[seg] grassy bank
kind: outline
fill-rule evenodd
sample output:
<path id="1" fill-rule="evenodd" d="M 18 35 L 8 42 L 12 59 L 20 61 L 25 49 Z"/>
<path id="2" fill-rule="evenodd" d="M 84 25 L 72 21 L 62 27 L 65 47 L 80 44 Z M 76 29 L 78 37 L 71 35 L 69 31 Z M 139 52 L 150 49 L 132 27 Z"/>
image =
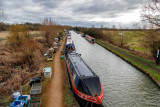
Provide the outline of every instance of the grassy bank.
<path id="1" fill-rule="evenodd" d="M 79 106 L 71 90 L 69 85 L 67 73 L 64 60 L 63 59 L 62 63 L 64 71 L 65 77 L 64 91 L 64 99 L 65 105 L 64 103 L 65 107 L 79 107 Z"/>
<path id="2" fill-rule="evenodd" d="M 70 88 L 68 78 L 66 67 L 65 62 L 65 58 L 64 58 L 62 59 L 61 60 L 61 64 L 63 68 L 62 68 L 64 72 L 64 78 L 63 76 L 64 80 L 64 85 L 63 83 L 64 87 L 64 91 L 63 89 L 64 97 L 64 106 L 67 107 L 79 107 L 79 105 L 74 96 Z M 63 51 L 61 55 L 63 55 L 64 57 Z"/>
<path id="3" fill-rule="evenodd" d="M 63 59 L 61 59 L 61 62 L 62 68 L 64 72 L 64 76 L 63 79 L 64 77 L 64 82 L 63 86 L 64 88 L 63 87 L 64 91 L 63 89 L 64 97 L 64 106 L 67 107 L 79 107 L 79 105 L 74 96 L 70 88 L 68 78 L 66 67 L 65 63 L 64 52 L 61 52 L 61 57 L 63 54 Z M 64 51 L 64 46 L 63 49 Z"/>
<path id="4" fill-rule="evenodd" d="M 138 69 L 142 71 L 146 74 L 149 75 L 160 87 L 160 74 L 159 69 L 160 71 L 160 66 L 157 66 L 152 62 L 137 56 L 127 51 L 120 48 L 114 46 L 101 40 L 96 40 L 97 43 L 108 50 L 120 57 L 129 63 L 134 66 Z"/>

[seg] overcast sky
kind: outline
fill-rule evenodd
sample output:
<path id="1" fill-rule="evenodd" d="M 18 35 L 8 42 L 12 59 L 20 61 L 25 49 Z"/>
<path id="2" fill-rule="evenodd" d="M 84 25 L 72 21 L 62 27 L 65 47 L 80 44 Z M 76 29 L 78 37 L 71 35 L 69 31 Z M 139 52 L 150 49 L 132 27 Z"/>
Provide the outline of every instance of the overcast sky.
<path id="1" fill-rule="evenodd" d="M 93 25 L 98 26 L 102 25 L 105 27 L 110 27 L 113 25 L 128 25 L 132 23 L 140 22 L 140 11 L 142 6 L 140 0 L 0 0 L 3 4 L 3 7 L 5 12 L 7 16 L 7 18 L 5 22 L 10 23 L 17 23 L 26 22 L 41 23 L 45 17 L 51 17 L 52 19 L 60 24 L 66 25 L 79 26 L 86 26 L 90 27 Z M 146 1 L 150 1 L 148 0 L 142 0 L 143 2 Z"/>

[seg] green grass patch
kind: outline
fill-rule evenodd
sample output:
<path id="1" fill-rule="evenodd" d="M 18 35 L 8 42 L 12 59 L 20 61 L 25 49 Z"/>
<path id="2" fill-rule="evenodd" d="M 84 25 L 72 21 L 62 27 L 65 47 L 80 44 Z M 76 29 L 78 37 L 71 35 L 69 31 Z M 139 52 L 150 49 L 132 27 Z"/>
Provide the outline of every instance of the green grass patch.
<path id="1" fill-rule="evenodd" d="M 0 38 L 0 42 L 1 41 L 5 40 L 5 38 Z"/>
<path id="2" fill-rule="evenodd" d="M 66 86 L 65 89 L 65 100 L 64 98 L 65 102 L 65 106 L 70 107 L 77 107 L 75 104 L 75 99 L 71 91 L 69 86 Z"/>
<path id="3" fill-rule="evenodd" d="M 144 40 L 147 35 L 148 34 L 144 31 L 106 31 L 104 30 L 103 32 L 106 37 L 107 37 L 108 33 L 106 32 L 110 32 L 110 36 L 114 39 L 111 41 L 115 44 L 116 44 L 120 45 L 122 41 L 123 45 L 123 46 L 128 47 L 131 49 L 134 49 L 141 52 L 150 52 L 149 47 L 148 50 L 145 46 L 145 44 Z M 122 39 L 123 37 L 123 41 Z"/>

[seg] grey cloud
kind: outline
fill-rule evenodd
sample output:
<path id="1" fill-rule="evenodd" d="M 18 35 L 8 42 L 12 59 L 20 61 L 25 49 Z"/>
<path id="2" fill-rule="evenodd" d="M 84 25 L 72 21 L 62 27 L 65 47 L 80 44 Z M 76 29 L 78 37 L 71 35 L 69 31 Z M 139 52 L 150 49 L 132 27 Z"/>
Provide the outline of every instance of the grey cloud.
<path id="1" fill-rule="evenodd" d="M 51 9 L 59 7 L 60 5 L 63 1 L 64 0 L 32 0 L 33 2 L 41 4 L 39 5 L 47 9 Z"/>
<path id="2" fill-rule="evenodd" d="M 141 5 L 140 0 L 87 0 L 83 1 L 69 0 L 3 0 L 4 4 L 4 8 L 6 12 L 7 16 L 7 18 L 6 22 L 14 23 L 17 22 L 42 22 L 43 18 L 46 17 L 51 17 L 54 19 L 53 20 L 57 21 L 61 24 L 65 24 L 77 26 L 76 25 L 92 26 L 90 25 L 94 24 L 98 26 L 102 24 L 106 24 L 109 23 L 116 24 L 113 22 L 104 22 L 88 21 L 88 20 L 98 16 L 98 17 L 106 19 L 109 18 L 116 18 L 120 16 L 121 14 L 125 13 L 129 13 L 138 8 L 139 8 L 140 3 Z M 36 9 L 34 8 L 37 7 Z"/>
<path id="3" fill-rule="evenodd" d="M 134 1 L 134 4 L 132 0 L 131 2 L 129 1 L 120 0 L 122 1 L 113 0 L 115 1 L 111 0 L 107 0 L 110 2 L 105 2 L 101 0 L 94 0 L 94 1 L 89 3 L 77 6 L 76 5 L 73 11 L 76 13 L 76 12 L 82 14 L 101 14 L 106 13 L 113 14 L 116 18 L 117 14 L 116 16 L 115 14 L 119 13 L 123 13 L 129 11 L 129 10 L 133 10 L 139 7 L 137 6 L 139 3 Z M 111 17 L 113 16 L 111 15 L 110 15 Z"/>

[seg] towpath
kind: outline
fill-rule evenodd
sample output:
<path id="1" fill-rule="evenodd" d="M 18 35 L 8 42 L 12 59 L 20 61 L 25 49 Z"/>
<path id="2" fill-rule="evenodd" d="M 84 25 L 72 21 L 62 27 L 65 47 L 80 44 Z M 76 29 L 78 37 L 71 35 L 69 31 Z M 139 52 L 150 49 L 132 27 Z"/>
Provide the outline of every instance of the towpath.
<path id="1" fill-rule="evenodd" d="M 63 86 L 64 80 L 64 72 L 62 68 L 60 56 L 61 54 L 62 49 L 63 51 L 63 48 L 65 41 L 64 39 L 60 47 L 55 56 L 54 61 L 54 74 L 51 80 L 51 86 L 49 90 L 48 89 L 49 96 L 48 94 L 48 99 L 47 106 L 45 107 L 63 107 L 64 102 L 63 95 L 64 97 L 63 93 L 63 89 L 64 85 Z"/>

